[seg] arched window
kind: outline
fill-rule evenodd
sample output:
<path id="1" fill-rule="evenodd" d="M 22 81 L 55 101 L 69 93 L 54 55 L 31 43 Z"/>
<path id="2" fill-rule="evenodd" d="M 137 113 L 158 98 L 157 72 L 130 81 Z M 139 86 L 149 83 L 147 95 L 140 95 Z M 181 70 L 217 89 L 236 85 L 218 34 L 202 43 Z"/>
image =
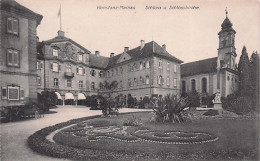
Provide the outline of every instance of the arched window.
<path id="1" fill-rule="evenodd" d="M 137 67 L 137 66 L 134 62 L 133 69 L 132 71 L 136 71 Z"/>
<path id="2" fill-rule="evenodd" d="M 182 93 L 185 93 L 186 91 L 186 82 L 184 81 L 182 81 Z"/>
<path id="3" fill-rule="evenodd" d="M 131 72 L 132 68 L 131 65 L 128 65 L 128 72 Z"/>
<path id="4" fill-rule="evenodd" d="M 136 86 L 137 84 L 137 80 L 138 79 L 134 78 L 133 86 Z"/>
<path id="5" fill-rule="evenodd" d="M 144 84 L 144 80 L 142 76 L 140 78 L 140 84 Z"/>
<path id="6" fill-rule="evenodd" d="M 143 64 L 144 63 L 140 62 L 140 70 L 144 69 L 143 68 Z"/>
<path id="7" fill-rule="evenodd" d="M 202 85 L 201 83 L 202 88 L 202 92 L 207 92 L 207 79 L 206 78 L 202 78 Z"/>
<path id="8" fill-rule="evenodd" d="M 159 85 L 163 85 L 163 80 L 164 82 L 162 75 L 158 76 L 158 83 Z"/>
<path id="9" fill-rule="evenodd" d="M 146 77 L 146 84 L 150 84 L 150 80 L 148 74 Z"/>
<path id="10" fill-rule="evenodd" d="M 191 90 L 194 91 L 196 90 L 196 83 L 195 79 L 192 79 L 191 82 Z"/>

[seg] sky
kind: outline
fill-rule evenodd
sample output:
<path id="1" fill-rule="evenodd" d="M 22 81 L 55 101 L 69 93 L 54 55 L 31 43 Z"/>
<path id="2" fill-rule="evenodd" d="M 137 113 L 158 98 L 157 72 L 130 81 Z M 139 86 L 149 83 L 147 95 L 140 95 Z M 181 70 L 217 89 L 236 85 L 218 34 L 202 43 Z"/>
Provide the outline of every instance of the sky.
<path id="1" fill-rule="evenodd" d="M 233 27 L 236 32 L 235 43 L 237 55 L 236 61 L 238 62 L 243 46 L 246 46 L 249 56 L 255 51 L 260 52 L 260 1 L 258 0 L 165 0 L 15 0 L 19 3 L 37 13 L 43 15 L 43 19 L 37 29 L 37 34 L 41 42 L 57 36 L 57 32 L 60 28 L 60 19 L 58 16 L 59 9 L 61 4 L 61 15 L 62 29 L 65 33 L 66 37 L 70 38 L 80 44 L 93 53 L 98 50 L 102 56 L 108 56 L 112 53 L 118 54 L 122 53 L 125 47 L 134 48 L 140 45 L 140 40 L 145 40 L 145 42 L 155 41 L 160 45 L 166 44 L 166 49 L 169 53 L 182 60 L 186 63 L 217 56 L 218 42 L 218 33 L 221 29 L 221 25 L 226 16 L 225 10 L 227 7 L 228 13 L 228 17 L 232 23 Z M 123 9 L 119 6 L 136 8 L 134 9 Z M 106 9 L 109 7 L 119 7 L 119 9 Z M 184 9 L 176 9 L 176 7 L 188 7 Z M 170 6 L 175 7 L 175 9 L 170 9 Z"/>

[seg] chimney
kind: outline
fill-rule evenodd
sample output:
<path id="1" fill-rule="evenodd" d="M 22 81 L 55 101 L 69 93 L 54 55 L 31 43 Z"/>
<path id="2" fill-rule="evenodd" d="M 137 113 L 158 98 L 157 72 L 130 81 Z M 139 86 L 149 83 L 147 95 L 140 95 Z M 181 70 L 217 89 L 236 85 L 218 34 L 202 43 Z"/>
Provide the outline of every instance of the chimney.
<path id="1" fill-rule="evenodd" d="M 141 42 L 140 46 L 141 50 L 144 46 L 145 44 L 145 41 L 143 40 L 139 41 Z"/>
<path id="2" fill-rule="evenodd" d="M 124 53 L 126 53 L 129 49 L 129 47 L 124 47 Z"/>
<path id="3" fill-rule="evenodd" d="M 64 37 L 65 36 L 65 32 L 60 30 L 58 32 L 58 36 L 60 36 Z"/>
<path id="4" fill-rule="evenodd" d="M 114 55 L 114 53 L 110 53 L 110 57 L 111 59 Z"/>
<path id="5" fill-rule="evenodd" d="M 99 51 L 95 51 L 95 55 L 98 56 L 100 56 L 100 52 Z"/>
<path id="6" fill-rule="evenodd" d="M 162 47 L 164 51 L 165 53 L 166 51 L 166 45 L 164 44 L 163 43 Z"/>

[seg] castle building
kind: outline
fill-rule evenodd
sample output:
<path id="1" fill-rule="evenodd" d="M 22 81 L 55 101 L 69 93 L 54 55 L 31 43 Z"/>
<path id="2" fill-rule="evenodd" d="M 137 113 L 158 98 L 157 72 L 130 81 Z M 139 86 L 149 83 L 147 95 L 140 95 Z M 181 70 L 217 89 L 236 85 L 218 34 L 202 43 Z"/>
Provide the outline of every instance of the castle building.
<path id="1" fill-rule="evenodd" d="M 102 85 L 106 81 L 110 83 L 117 80 L 118 86 L 114 93 L 126 96 L 130 95 L 139 100 L 146 96 L 148 97 L 155 96 L 162 96 L 168 94 L 173 94 L 179 97 L 180 91 L 180 65 L 182 61 L 173 56 L 166 51 L 166 45 L 161 46 L 153 41 L 146 43 L 141 39 L 140 46 L 130 50 L 128 47 L 125 47 L 122 53 L 117 55 L 111 53 L 110 57 L 105 57 L 100 55 L 99 51 L 97 51 L 93 54 L 86 49 L 69 38 L 66 38 L 63 31 L 58 31 L 58 36 L 50 40 L 39 43 L 38 48 L 38 93 L 44 90 L 54 91 L 62 101 L 65 104 L 79 103 L 79 100 L 83 100 L 86 96 L 99 94 L 103 89 Z M 66 100 L 72 100 L 69 102 Z"/>
<path id="2" fill-rule="evenodd" d="M 36 50 L 37 46 L 36 41 L 37 43 L 36 28 L 40 23 L 43 17 L 16 2 L 12 0 L 2 0 L 1 2 L 0 26 L 1 24 L 0 41 L 0 106 L 6 106 L 21 105 L 37 101 L 37 84 L 36 86 L 37 73 L 36 68 L 37 54 Z"/>
<path id="3" fill-rule="evenodd" d="M 195 90 L 201 93 L 202 99 L 202 105 L 204 102 L 204 97 L 217 93 L 217 69 L 218 65 L 217 61 L 219 60 L 220 70 L 220 90 L 221 96 L 225 97 L 230 94 L 238 90 L 239 77 L 238 76 L 237 67 L 235 61 L 237 55 L 235 45 L 235 37 L 236 31 L 231 27 L 233 26 L 227 15 L 226 11 L 226 17 L 221 26 L 221 31 L 218 33 L 219 37 L 219 41 L 218 56 L 213 58 L 206 59 L 189 63 L 183 64 L 181 66 L 181 87 L 183 93 Z"/>

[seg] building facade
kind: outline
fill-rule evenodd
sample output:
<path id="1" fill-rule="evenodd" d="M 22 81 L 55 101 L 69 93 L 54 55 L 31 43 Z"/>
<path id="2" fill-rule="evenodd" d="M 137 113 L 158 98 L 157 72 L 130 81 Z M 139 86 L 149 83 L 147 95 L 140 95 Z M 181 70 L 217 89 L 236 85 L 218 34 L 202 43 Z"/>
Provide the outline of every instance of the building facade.
<path id="1" fill-rule="evenodd" d="M 37 54 L 36 50 L 37 46 L 36 41 L 37 43 L 36 29 L 42 20 L 42 16 L 28 9 L 16 2 L 12 0 L 1 0 L 1 9 L 0 20 L 1 24 L 0 47 L 0 88 L 1 86 L 0 95 L 1 99 L 0 106 L 4 106 L 21 105 L 37 101 L 37 84 L 36 86 L 37 75 L 36 66 Z"/>
<path id="2" fill-rule="evenodd" d="M 201 93 L 202 101 L 205 96 L 215 94 L 217 91 L 217 69 L 218 65 L 217 61 L 219 60 L 220 72 L 220 90 L 221 96 L 227 97 L 226 96 L 233 93 L 238 90 L 239 79 L 237 70 L 237 66 L 235 62 L 236 57 L 235 38 L 236 31 L 231 27 L 233 26 L 227 15 L 221 26 L 221 31 L 218 33 L 219 37 L 219 41 L 218 56 L 213 58 L 198 61 L 184 64 L 181 65 L 181 84 L 183 93 L 195 90 Z"/>
<path id="3" fill-rule="evenodd" d="M 59 99 L 61 99 L 64 104 L 78 103 L 78 100 L 85 99 L 85 96 L 101 94 L 99 93 L 104 91 L 103 87 L 105 80 L 109 83 L 116 81 L 118 86 L 114 93 L 126 96 L 130 95 L 138 100 L 139 100 L 145 97 L 158 96 L 163 96 L 167 94 L 173 94 L 179 97 L 180 91 L 180 65 L 182 61 L 173 56 L 166 51 L 166 45 L 161 46 L 153 41 L 146 44 L 142 39 L 139 46 L 131 50 L 127 47 L 125 47 L 122 53 L 117 55 L 111 53 L 110 57 L 102 57 L 98 50 L 93 54 L 72 40 L 65 37 L 64 32 L 58 30 L 58 36 L 50 40 L 39 43 L 38 48 L 38 93 L 45 90 L 55 91 Z M 73 102 L 66 102 L 69 98 Z M 71 47 L 67 45 L 69 43 Z"/>

